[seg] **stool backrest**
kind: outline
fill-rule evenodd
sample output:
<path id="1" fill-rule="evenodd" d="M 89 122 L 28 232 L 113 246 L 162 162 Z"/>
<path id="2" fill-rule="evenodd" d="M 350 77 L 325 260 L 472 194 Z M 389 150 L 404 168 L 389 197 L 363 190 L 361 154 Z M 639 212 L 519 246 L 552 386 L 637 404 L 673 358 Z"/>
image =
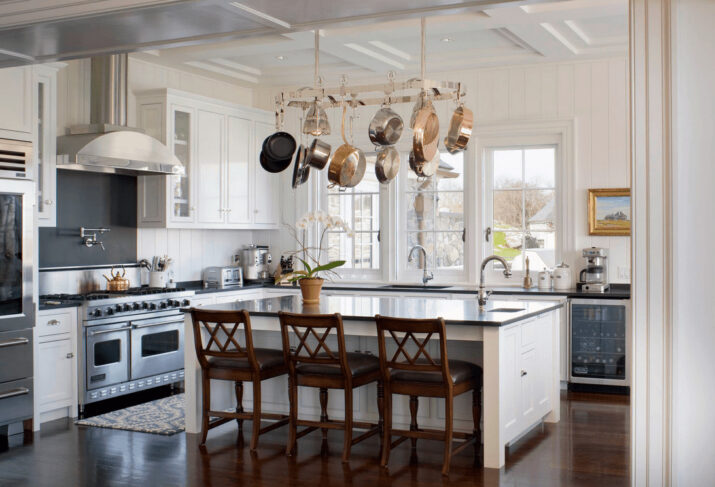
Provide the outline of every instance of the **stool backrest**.
<path id="1" fill-rule="evenodd" d="M 389 377 L 392 369 L 420 372 L 440 372 L 446 384 L 451 384 L 452 380 L 449 370 L 446 341 L 446 327 L 443 318 L 429 319 L 408 319 L 388 317 L 377 315 L 375 317 L 377 327 L 380 364 L 383 377 Z M 430 340 L 435 334 L 439 341 L 439 356 L 433 358 L 427 348 Z M 394 343 L 397 347 L 395 352 L 388 356 L 387 352 L 386 335 L 390 337 L 389 343 Z"/>
<path id="2" fill-rule="evenodd" d="M 310 315 L 279 312 L 279 317 L 282 336 L 284 356 L 290 372 L 294 372 L 295 366 L 300 363 L 335 365 L 340 366 L 344 374 L 349 375 L 342 318 L 339 313 L 323 315 Z M 337 351 L 330 348 L 327 342 L 328 336 L 334 332 L 337 336 Z M 293 348 L 290 343 L 290 331 L 296 335 L 299 343 Z"/>
<path id="3" fill-rule="evenodd" d="M 253 370 L 258 370 L 258 364 L 255 356 L 252 339 L 251 324 L 249 314 L 246 310 L 236 311 L 212 311 L 193 308 L 191 312 L 193 324 L 194 340 L 197 358 L 202 368 L 209 367 L 208 357 L 247 359 Z M 209 337 L 204 343 L 202 330 L 207 330 Z M 242 337 L 245 345 L 241 345 Z"/>

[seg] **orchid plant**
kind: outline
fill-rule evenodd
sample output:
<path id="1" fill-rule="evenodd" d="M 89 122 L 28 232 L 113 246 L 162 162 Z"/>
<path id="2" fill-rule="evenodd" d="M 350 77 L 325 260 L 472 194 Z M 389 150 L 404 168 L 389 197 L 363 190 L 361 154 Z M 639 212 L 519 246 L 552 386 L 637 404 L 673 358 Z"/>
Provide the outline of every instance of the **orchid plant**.
<path id="1" fill-rule="evenodd" d="M 350 239 L 355 234 L 341 218 L 329 215 L 323 211 L 305 213 L 293 226 L 288 225 L 289 232 L 296 241 L 299 248 L 290 254 L 296 256 L 305 269 L 295 270 L 291 274 L 278 276 L 277 281 L 287 278 L 288 282 L 296 282 L 302 279 L 309 279 L 322 278 L 323 274 L 335 276 L 339 275 L 333 270 L 345 264 L 346 260 L 336 260 L 321 264 L 324 250 L 323 246 L 326 234 L 330 230 L 343 230 Z M 313 225 L 320 225 L 321 229 L 317 248 L 306 245 L 307 230 Z M 297 257 L 302 254 L 302 258 Z"/>

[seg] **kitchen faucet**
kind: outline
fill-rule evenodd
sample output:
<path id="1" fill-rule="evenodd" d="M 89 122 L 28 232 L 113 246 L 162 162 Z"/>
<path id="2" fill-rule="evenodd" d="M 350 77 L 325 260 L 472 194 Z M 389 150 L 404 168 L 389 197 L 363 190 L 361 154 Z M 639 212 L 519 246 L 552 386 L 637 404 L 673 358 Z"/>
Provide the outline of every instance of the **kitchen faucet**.
<path id="1" fill-rule="evenodd" d="M 488 297 L 491 293 L 491 291 L 487 291 L 485 287 L 485 270 L 486 266 L 490 261 L 495 260 L 501 262 L 504 267 L 504 275 L 508 278 L 512 276 L 510 265 L 502 256 L 492 255 L 485 258 L 482 262 L 480 272 L 480 281 L 478 294 L 479 310 L 484 312 Z"/>
<path id="2" fill-rule="evenodd" d="M 416 250 L 421 251 L 423 255 L 423 276 L 422 280 L 424 285 L 426 286 L 428 281 L 432 280 L 434 276 L 432 273 L 427 271 L 427 256 L 426 251 L 424 247 L 420 245 L 414 245 L 410 250 L 408 257 L 408 262 L 412 262 L 413 258 L 413 252 Z"/>

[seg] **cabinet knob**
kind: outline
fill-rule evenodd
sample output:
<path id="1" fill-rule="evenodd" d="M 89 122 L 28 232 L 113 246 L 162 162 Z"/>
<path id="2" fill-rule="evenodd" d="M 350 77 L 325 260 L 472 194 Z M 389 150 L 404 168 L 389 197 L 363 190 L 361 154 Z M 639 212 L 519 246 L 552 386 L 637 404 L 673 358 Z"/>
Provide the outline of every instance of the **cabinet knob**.
<path id="1" fill-rule="evenodd" d="M 259 212 L 259 210 L 258 209 L 254 209 L 254 213 L 258 214 Z"/>
<path id="2" fill-rule="evenodd" d="M 191 208 L 190 206 L 190 211 L 193 211 L 191 212 L 195 211 L 195 207 L 193 205 Z"/>
<path id="3" fill-rule="evenodd" d="M 49 206 L 53 204 L 53 200 L 49 200 L 49 199 L 44 201 L 44 204 Z"/>
<path id="4" fill-rule="evenodd" d="M 48 326 L 56 326 L 60 324 L 59 320 L 53 319 L 51 321 L 50 319 L 47 323 Z"/>
<path id="5" fill-rule="evenodd" d="M 523 377 L 527 375 L 527 371 L 523 370 L 521 370 L 521 377 Z"/>
<path id="6" fill-rule="evenodd" d="M 68 359 L 72 359 L 74 356 L 74 354 L 70 352 L 71 353 L 67 353 L 66 358 Z"/>

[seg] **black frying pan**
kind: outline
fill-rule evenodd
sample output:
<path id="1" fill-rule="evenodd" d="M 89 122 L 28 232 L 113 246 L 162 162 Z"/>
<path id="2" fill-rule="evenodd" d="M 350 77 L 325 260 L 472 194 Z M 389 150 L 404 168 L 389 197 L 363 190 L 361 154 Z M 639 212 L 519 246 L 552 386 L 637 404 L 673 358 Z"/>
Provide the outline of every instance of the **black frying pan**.
<path id="1" fill-rule="evenodd" d="M 286 132 L 276 132 L 265 139 L 263 145 L 263 151 L 265 152 L 268 159 L 272 159 L 278 161 L 283 161 L 287 159 L 291 159 L 296 149 L 296 142 L 293 136 Z"/>
<path id="2" fill-rule="evenodd" d="M 261 165 L 267 172 L 274 173 L 278 173 L 284 170 L 290 166 L 292 159 L 293 158 L 289 158 L 284 160 L 275 160 L 270 158 L 266 155 L 265 151 L 262 151 L 259 158 Z"/>

